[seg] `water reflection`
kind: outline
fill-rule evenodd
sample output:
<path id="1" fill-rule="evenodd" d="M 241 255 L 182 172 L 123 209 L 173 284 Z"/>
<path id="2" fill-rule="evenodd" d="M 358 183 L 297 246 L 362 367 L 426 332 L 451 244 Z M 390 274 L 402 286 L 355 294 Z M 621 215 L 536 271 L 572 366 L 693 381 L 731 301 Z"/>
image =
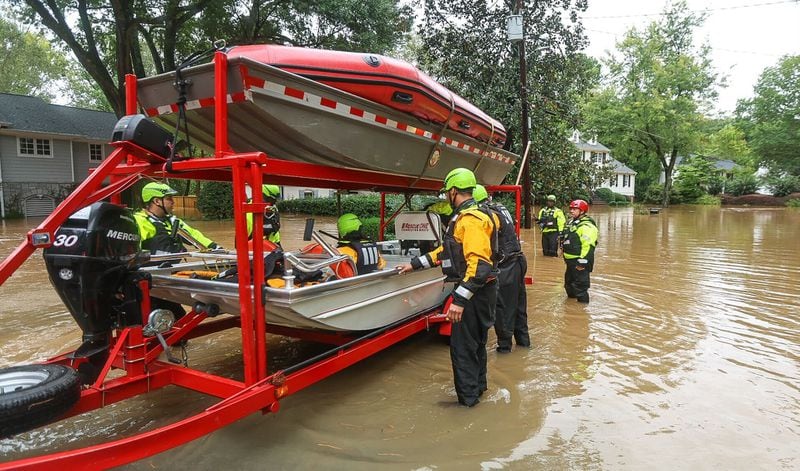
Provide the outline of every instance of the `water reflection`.
<path id="1" fill-rule="evenodd" d="M 490 351 L 489 390 L 478 408 L 466 410 L 455 407 L 448 349 L 434 333 L 419 335 L 283 401 L 280 414 L 266 416 L 254 415 L 192 443 L 131 465 L 127 469 L 170 467 L 263 469 L 266 463 L 278 469 L 376 469 L 635 469 L 650 468 L 729 469 L 787 469 L 800 467 L 795 445 L 800 437 L 800 289 L 796 280 L 800 263 L 800 212 L 783 209 L 673 207 L 657 215 L 635 215 L 631 209 L 593 209 L 601 233 L 590 306 L 567 300 L 562 287 L 564 261 L 532 255 L 538 233 L 523 232 L 530 270 L 536 281 L 528 292 L 532 348 L 501 357 Z M 48 282 L 39 256 L 0 288 L 0 366 L 45 358 L 78 341 L 79 334 Z M 172 388 L 0 443 L 3 459 L 92 443 L 168 423 L 210 404 L 210 399 Z M 190 342 L 191 364 L 218 374 L 241 376 L 238 331 Z M 270 336 L 269 365 L 273 369 L 319 352 L 322 346 Z M 28 230 L 19 222 L 0 225 L 0 255 L 7 255 Z M 304 217 L 283 216 L 285 247 L 298 249 Z M 229 223 L 196 224 L 225 246 L 234 246 Z M 323 217 L 317 226 L 333 232 L 335 220 Z"/>

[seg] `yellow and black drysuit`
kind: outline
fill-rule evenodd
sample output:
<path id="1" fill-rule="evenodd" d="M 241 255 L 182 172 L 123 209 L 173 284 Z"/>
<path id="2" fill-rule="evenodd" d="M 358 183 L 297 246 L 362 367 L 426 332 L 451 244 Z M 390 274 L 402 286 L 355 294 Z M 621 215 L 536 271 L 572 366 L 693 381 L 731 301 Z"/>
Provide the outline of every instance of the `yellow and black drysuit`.
<path id="1" fill-rule="evenodd" d="M 566 265 L 564 284 L 568 297 L 575 298 L 580 302 L 589 303 L 590 274 L 593 269 L 595 249 L 598 241 L 598 229 L 593 219 L 585 214 L 570 221 L 563 235 L 563 255 Z"/>
<path id="2" fill-rule="evenodd" d="M 340 240 L 338 244 L 338 249 L 341 254 L 346 255 L 353 259 L 356 265 L 356 271 L 358 275 L 367 274 L 385 268 L 386 262 L 380 255 L 380 250 L 376 243 L 367 239 L 357 231 L 349 234 L 345 240 Z"/>
<path id="3" fill-rule="evenodd" d="M 204 247 L 211 249 L 217 248 L 217 244 L 200 232 L 173 215 L 169 215 L 163 218 L 159 218 L 142 209 L 134 213 L 141 239 L 142 249 L 148 250 L 155 255 L 186 252 L 183 242 L 183 237 L 179 232 L 183 231 Z M 167 309 L 173 312 L 178 319 L 187 313 L 180 304 L 151 296 L 151 309 Z"/>
<path id="4" fill-rule="evenodd" d="M 537 222 L 542 231 L 542 247 L 543 255 L 556 257 L 558 256 L 559 238 L 565 229 L 566 219 L 564 212 L 559 208 L 546 206 L 541 208 L 537 218 Z"/>
<path id="5" fill-rule="evenodd" d="M 451 361 L 453 366 L 455 389 L 460 403 L 469 407 L 479 403 L 479 397 L 487 388 L 487 365 L 486 344 L 488 337 L 488 329 L 494 324 L 497 290 L 495 257 L 497 220 L 478 206 L 473 199 L 467 199 L 455 209 L 444 236 L 442 246 L 426 254 L 412 259 L 411 264 L 414 269 L 427 268 L 439 264 L 447 280 L 458 283 L 453 292 L 453 303 L 464 308 L 461 322 L 453 323 L 450 342 Z"/>
<path id="6" fill-rule="evenodd" d="M 280 230 L 280 216 L 276 205 L 272 204 L 267 207 L 264 212 L 262 230 L 262 237 L 279 246 L 281 242 Z M 253 238 L 253 213 L 246 213 L 246 222 L 248 234 L 248 241 Z"/>
<path id="7" fill-rule="evenodd" d="M 498 278 L 499 288 L 495 318 L 495 330 L 498 343 L 497 352 L 510 352 L 512 345 L 512 335 L 517 345 L 525 347 L 530 347 L 530 339 L 527 321 L 527 298 L 524 278 L 527 271 L 527 261 L 522 251 L 519 239 L 516 234 L 514 220 L 509 211 L 501 204 L 497 202 L 481 202 L 499 218 L 497 263 L 499 272 Z"/>

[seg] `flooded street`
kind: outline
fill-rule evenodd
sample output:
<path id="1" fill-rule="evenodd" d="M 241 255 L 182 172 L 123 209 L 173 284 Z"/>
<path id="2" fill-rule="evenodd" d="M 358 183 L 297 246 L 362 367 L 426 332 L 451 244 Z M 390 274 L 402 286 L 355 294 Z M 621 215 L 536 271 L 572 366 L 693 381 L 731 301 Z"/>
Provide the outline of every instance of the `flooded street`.
<path id="1" fill-rule="evenodd" d="M 513 469 L 633 469 L 800 469 L 800 211 L 785 209 L 679 207 L 654 215 L 634 215 L 631 208 L 594 208 L 592 214 L 598 223 L 600 238 L 588 307 L 567 299 L 562 287 L 564 264 L 560 259 L 542 257 L 537 232 L 522 232 L 533 287 L 528 287 L 528 309 L 533 347 L 502 356 L 494 352 L 494 332 L 489 341 L 489 389 L 477 408 L 456 407 L 448 347 L 434 332 L 420 334 L 282 401 L 279 414 L 255 414 L 196 441 L 125 467 L 131 470 L 174 469 L 327 469 L 346 470 Z M 50 286 L 39 252 L 0 288 L 0 366 L 43 360 L 80 343 L 80 332 Z M 212 399 L 172 387 L 0 442 L 0 461 L 102 442 L 173 422 L 216 402 Z M 190 365 L 218 374 L 240 375 L 239 330 L 190 341 Z M 270 335 L 269 354 L 271 369 L 324 351 L 326 347 Z M 0 258 L 6 257 L 21 240 L 32 222 L 0 222 Z M 286 249 L 300 248 L 303 217 L 284 216 L 282 232 Z M 233 246 L 230 222 L 198 222 L 194 225 L 228 248 Z M 317 228 L 334 231 L 333 219 L 327 218 Z"/>

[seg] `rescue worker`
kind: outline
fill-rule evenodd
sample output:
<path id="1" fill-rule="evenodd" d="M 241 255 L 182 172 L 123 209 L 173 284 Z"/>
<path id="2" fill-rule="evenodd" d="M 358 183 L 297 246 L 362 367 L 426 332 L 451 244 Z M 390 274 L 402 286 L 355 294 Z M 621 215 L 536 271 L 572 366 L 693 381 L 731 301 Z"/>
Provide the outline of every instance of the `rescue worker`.
<path id="1" fill-rule="evenodd" d="M 471 407 L 479 403 L 479 398 L 487 388 L 487 362 L 486 345 L 489 328 L 494 325 L 495 309 L 497 298 L 497 275 L 493 248 L 496 244 L 496 219 L 477 205 L 472 195 L 477 180 L 471 170 L 457 167 L 446 176 L 442 190 L 454 211 L 447 228 L 442 246 L 426 254 L 413 258 L 411 262 L 398 267 L 400 273 L 406 273 L 412 270 L 440 265 L 446 280 L 457 282 L 446 316 L 452 324 L 450 351 L 456 393 L 460 404 Z"/>
<path id="2" fill-rule="evenodd" d="M 486 190 L 482 185 L 478 184 L 473 192 L 473 197 L 478 204 L 484 206 L 499 218 L 497 266 L 499 270 L 498 279 L 499 286 L 494 325 L 498 344 L 495 350 L 500 353 L 510 353 L 512 349 L 512 337 L 519 347 L 530 347 L 530 339 L 527 321 L 527 298 L 525 284 L 525 275 L 527 271 L 527 261 L 523 253 L 519 239 L 516 233 L 514 219 L 508 210 L 500 203 L 491 200 Z"/>
<path id="3" fill-rule="evenodd" d="M 338 218 L 337 225 L 339 240 L 338 249 L 341 254 L 349 256 L 355 262 L 357 274 L 361 275 L 373 272 L 384 268 L 386 264 L 385 260 L 380 256 L 380 251 L 378 247 L 374 242 L 367 239 L 361 232 L 362 221 L 353 213 L 345 213 Z"/>
<path id="4" fill-rule="evenodd" d="M 542 231 L 542 248 L 544 256 L 558 257 L 559 241 L 560 237 L 564 230 L 566 218 L 563 212 L 560 208 L 555 207 L 556 198 L 555 195 L 548 195 L 546 199 L 546 206 L 541 208 L 536 220 Z"/>
<path id="5" fill-rule="evenodd" d="M 268 205 L 264 211 L 262 233 L 262 237 L 280 247 L 281 238 L 279 230 L 280 228 L 280 217 L 276 203 L 280 193 L 280 189 L 277 185 L 269 184 L 263 184 L 262 189 L 263 200 Z M 248 240 L 252 240 L 253 236 L 253 213 L 246 213 L 246 219 L 248 235 Z M 246 190 L 250 191 L 249 185 Z"/>
<path id="6" fill-rule="evenodd" d="M 586 201 L 577 198 L 569 204 L 571 219 L 563 235 L 563 255 L 566 265 L 564 281 L 564 287 L 569 298 L 576 298 L 578 302 L 589 303 L 590 274 L 593 270 L 595 249 L 598 241 L 598 229 L 593 219 L 587 215 L 589 207 Z"/>
<path id="7" fill-rule="evenodd" d="M 174 203 L 173 196 L 178 192 L 166 184 L 158 182 L 150 182 L 143 187 L 141 195 L 146 208 L 133 213 L 136 221 L 141 239 L 142 248 L 155 255 L 164 254 L 186 252 L 183 242 L 185 237 L 181 232 L 186 234 L 203 247 L 210 249 L 222 249 L 216 243 L 172 214 Z M 180 304 L 157 298 L 151 298 L 151 309 L 168 309 L 178 318 L 184 317 L 186 311 Z"/>
<path id="8" fill-rule="evenodd" d="M 135 212 L 134 216 L 138 226 L 143 249 L 148 250 L 153 254 L 164 254 L 185 252 L 184 241 L 191 242 L 190 238 L 204 248 L 211 249 L 222 248 L 198 230 L 193 228 L 175 216 L 171 214 L 174 206 L 173 195 L 179 193 L 165 183 L 151 182 L 144 186 L 141 193 L 145 208 Z"/>

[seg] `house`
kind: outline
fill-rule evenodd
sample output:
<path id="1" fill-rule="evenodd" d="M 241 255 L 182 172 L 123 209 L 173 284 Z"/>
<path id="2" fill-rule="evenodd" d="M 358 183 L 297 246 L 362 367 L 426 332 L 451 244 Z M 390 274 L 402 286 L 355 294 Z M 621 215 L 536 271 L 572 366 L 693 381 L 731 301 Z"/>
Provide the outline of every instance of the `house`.
<path id="1" fill-rule="evenodd" d="M 594 189 L 607 188 L 615 192 L 623 195 L 627 197 L 632 201 L 634 197 L 635 189 L 635 180 L 637 172 L 618 161 L 611 156 L 611 151 L 605 146 L 597 141 L 596 137 L 592 137 L 588 142 L 582 139 L 580 132 L 574 131 L 570 140 L 576 147 L 580 153 L 582 160 L 591 162 L 598 166 L 605 166 L 612 169 L 614 173 L 609 179 Z"/>
<path id="2" fill-rule="evenodd" d="M 726 180 L 729 180 L 733 177 L 734 173 L 738 167 L 740 166 L 733 161 L 728 159 L 720 159 L 716 157 L 708 157 L 713 163 L 715 171 Z M 680 155 L 676 157 L 676 162 L 672 174 L 673 183 L 680 173 L 680 167 L 685 164 L 685 158 Z M 659 178 L 659 183 L 662 184 L 665 182 L 665 173 L 662 168 Z M 695 156 L 691 155 L 690 158 Z"/>
<path id="3" fill-rule="evenodd" d="M 0 93 L 0 218 L 16 214 L 28 216 L 45 216 L 83 180 L 91 168 L 102 162 L 112 149 L 108 145 L 117 117 L 112 113 L 51 104 L 37 97 Z"/>

